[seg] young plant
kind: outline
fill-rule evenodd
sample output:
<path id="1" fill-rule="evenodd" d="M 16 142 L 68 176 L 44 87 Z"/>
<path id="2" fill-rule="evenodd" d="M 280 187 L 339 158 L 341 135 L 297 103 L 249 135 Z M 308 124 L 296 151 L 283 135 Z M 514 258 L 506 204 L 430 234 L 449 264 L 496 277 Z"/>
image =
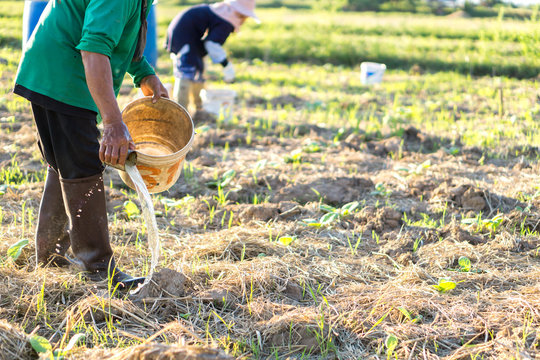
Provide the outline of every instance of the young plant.
<path id="1" fill-rule="evenodd" d="M 437 285 L 432 285 L 433 289 L 434 288 L 442 294 L 448 292 L 452 290 L 456 287 L 458 283 L 462 282 L 463 281 L 455 282 L 448 278 L 439 278 L 438 283 Z"/>
<path id="2" fill-rule="evenodd" d="M 407 177 L 415 176 L 420 175 L 427 169 L 432 166 L 431 165 L 431 160 L 427 159 L 429 160 L 427 160 L 420 164 L 409 164 L 408 167 L 399 167 L 395 169 L 395 170 L 407 173 Z"/>
<path id="3" fill-rule="evenodd" d="M 267 159 L 263 159 L 254 164 L 253 168 L 251 169 L 251 173 L 255 184 L 256 183 L 258 182 L 258 177 L 257 179 L 258 174 L 261 170 L 265 168 L 268 162 Z"/>
<path id="4" fill-rule="evenodd" d="M 391 195 L 392 191 L 387 189 L 383 183 L 377 183 L 375 186 L 375 190 L 371 192 L 371 195 L 384 197 L 388 197 Z"/>
<path id="5" fill-rule="evenodd" d="M 347 217 L 353 213 L 361 204 L 357 201 L 343 205 L 341 208 L 336 208 L 325 204 L 321 204 L 319 208 L 324 212 L 326 212 L 318 221 L 314 219 L 305 219 L 304 222 L 306 225 L 319 228 L 324 227 L 329 227 L 333 225 L 333 223 Z"/>
<path id="6" fill-rule="evenodd" d="M 461 272 L 470 272 L 472 268 L 470 259 L 468 257 L 462 256 L 458 259 L 458 263 Z"/>
<path id="7" fill-rule="evenodd" d="M 217 188 L 219 187 L 224 188 L 229 185 L 234 178 L 236 174 L 236 172 L 234 169 L 230 169 L 222 174 L 221 177 L 217 178 L 213 181 L 207 182 L 206 185 L 211 188 Z"/>
<path id="8" fill-rule="evenodd" d="M 410 311 L 409 311 L 403 307 L 398 307 L 398 309 L 406 319 L 412 323 L 420 322 L 422 320 L 422 316 L 420 315 L 413 317 Z"/>
<path id="9" fill-rule="evenodd" d="M 480 213 L 474 218 L 467 218 L 460 221 L 464 224 L 471 225 L 475 225 L 477 231 L 488 230 L 492 234 L 496 232 L 501 225 L 504 219 L 502 214 L 498 214 L 490 219 L 482 219 L 482 214 Z"/>
<path id="10" fill-rule="evenodd" d="M 22 252 L 23 249 L 29 244 L 29 240 L 27 239 L 23 239 L 10 246 L 7 251 L 7 255 L 13 260 L 17 260 L 20 256 Z"/>
<path id="11" fill-rule="evenodd" d="M 291 163 L 295 165 L 299 165 L 303 160 L 302 155 L 302 149 L 296 149 L 291 152 L 290 155 L 286 156 L 285 157 L 284 159 L 285 163 Z"/>
<path id="12" fill-rule="evenodd" d="M 349 236 L 348 234 L 347 236 L 347 240 L 349 248 L 351 252 L 351 255 L 356 256 L 357 252 L 357 249 L 362 239 L 362 234 L 360 234 L 357 238 L 356 243 L 353 245 Z M 354 238 L 354 232 L 352 237 Z"/>
<path id="13" fill-rule="evenodd" d="M 283 245 L 288 246 L 292 243 L 297 239 L 297 236 L 281 236 L 283 237 L 279 237 L 278 241 L 283 244 Z"/>
<path id="14" fill-rule="evenodd" d="M 394 351 L 398 344 L 398 340 L 397 337 L 392 334 L 389 334 L 386 339 L 385 342 L 385 346 L 387 350 L 386 352 L 387 356 L 387 360 L 389 360 L 393 354 Z"/>
<path id="15" fill-rule="evenodd" d="M 133 201 L 129 200 L 128 200 L 123 203 L 123 211 L 126 215 L 129 220 L 135 219 L 136 218 L 140 216 L 140 211 L 138 207 Z"/>

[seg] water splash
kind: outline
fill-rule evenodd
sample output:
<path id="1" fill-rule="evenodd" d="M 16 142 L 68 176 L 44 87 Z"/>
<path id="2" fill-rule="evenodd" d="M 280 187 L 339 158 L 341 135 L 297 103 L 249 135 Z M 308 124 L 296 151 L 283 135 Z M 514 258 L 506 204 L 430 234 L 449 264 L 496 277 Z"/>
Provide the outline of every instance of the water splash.
<path id="1" fill-rule="evenodd" d="M 141 205 L 144 219 L 146 224 L 148 236 L 149 247 L 151 254 L 151 265 L 149 273 L 142 285 L 138 287 L 137 291 L 146 285 L 151 281 L 153 275 L 159 259 L 160 251 L 161 246 L 158 231 L 154 208 L 151 197 L 143 180 L 136 166 L 126 162 L 125 166 L 125 170 L 130 177 L 136 189 Z"/>

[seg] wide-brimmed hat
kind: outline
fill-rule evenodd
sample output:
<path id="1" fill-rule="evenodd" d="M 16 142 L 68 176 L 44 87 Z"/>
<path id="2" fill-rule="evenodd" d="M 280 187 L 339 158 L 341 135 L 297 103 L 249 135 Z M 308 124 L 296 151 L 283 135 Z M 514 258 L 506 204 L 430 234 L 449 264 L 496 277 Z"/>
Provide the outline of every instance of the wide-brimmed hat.
<path id="1" fill-rule="evenodd" d="M 228 4 L 236 11 L 240 13 L 245 16 L 253 18 L 257 23 L 261 23 L 259 19 L 256 15 L 254 9 L 255 11 L 255 0 L 225 0 L 224 2 Z"/>

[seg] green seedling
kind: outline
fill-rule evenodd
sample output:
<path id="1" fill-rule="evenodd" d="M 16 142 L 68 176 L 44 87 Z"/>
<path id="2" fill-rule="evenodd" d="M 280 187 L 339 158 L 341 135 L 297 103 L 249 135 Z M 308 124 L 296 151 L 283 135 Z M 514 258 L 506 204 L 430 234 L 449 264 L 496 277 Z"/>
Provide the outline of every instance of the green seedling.
<path id="1" fill-rule="evenodd" d="M 439 278 L 438 283 L 437 285 L 433 285 L 431 286 L 441 293 L 445 293 L 448 292 L 452 290 L 456 287 L 458 283 L 462 282 L 463 281 L 455 282 L 448 278 Z"/>
<path id="2" fill-rule="evenodd" d="M 278 241 L 283 244 L 283 245 L 288 246 L 294 242 L 297 238 L 297 236 L 281 236 L 283 237 L 279 237 Z"/>
<path id="3" fill-rule="evenodd" d="M 345 134 L 345 128 L 341 127 L 337 132 L 333 140 L 334 144 L 335 144 L 339 143 L 341 139 Z"/>
<path id="4" fill-rule="evenodd" d="M 258 178 L 257 177 L 259 172 L 265 168 L 268 162 L 267 159 L 263 159 L 254 164 L 253 168 L 251 169 L 251 173 L 253 177 L 254 182 L 256 183 L 258 182 Z"/>
<path id="5" fill-rule="evenodd" d="M 284 159 L 285 163 L 290 163 L 297 164 L 301 163 L 303 159 L 302 156 L 302 149 L 296 149 L 291 152 L 290 155 L 286 156 Z"/>
<path id="6" fill-rule="evenodd" d="M 303 151 L 306 153 L 313 153 L 320 152 L 321 150 L 321 145 L 317 142 L 310 142 L 302 147 L 302 151 Z"/>
<path id="7" fill-rule="evenodd" d="M 209 182 L 206 183 L 207 186 L 211 188 L 217 188 L 219 187 L 224 188 L 229 185 L 234 178 L 236 174 L 236 170 L 230 169 L 222 174 L 221 177 L 220 177 L 213 181 Z"/>
<path id="8" fill-rule="evenodd" d="M 362 239 L 362 234 L 360 234 L 357 238 L 356 243 L 353 245 L 351 241 L 351 239 L 348 234 L 347 236 L 347 240 L 349 248 L 351 252 L 351 255 L 356 256 L 357 252 L 357 249 Z M 353 239 L 354 237 L 354 231 L 353 233 Z"/>
<path id="9" fill-rule="evenodd" d="M 482 219 L 482 214 L 480 213 L 474 218 L 467 218 L 460 221 L 464 224 L 471 225 L 475 225 L 477 231 L 487 230 L 491 233 L 495 233 L 502 223 L 504 219 L 502 215 L 503 214 L 499 214 L 494 217 L 490 219 Z"/>
<path id="10" fill-rule="evenodd" d="M 471 264 L 471 262 L 469 258 L 464 256 L 462 256 L 458 259 L 458 263 L 461 272 L 470 272 L 472 267 Z"/>
<path id="11" fill-rule="evenodd" d="M 24 247 L 25 247 L 29 244 L 29 240 L 27 239 L 23 239 L 14 244 L 9 247 L 7 251 L 7 255 L 14 260 L 17 260 L 20 256 Z"/>
<path id="12" fill-rule="evenodd" d="M 214 198 L 218 203 L 219 205 L 224 206 L 226 205 L 228 196 L 230 192 L 230 191 L 225 192 L 223 189 L 224 188 L 220 185 L 218 185 L 218 191 L 217 195 L 214 196 Z"/>
<path id="13" fill-rule="evenodd" d="M 411 313 L 406 309 L 403 307 L 398 307 L 398 309 L 403 315 L 406 319 L 412 323 L 416 323 L 421 321 L 422 320 L 422 316 L 420 315 L 413 317 Z"/>
<path id="14" fill-rule="evenodd" d="M 339 213 L 335 212 L 330 212 L 332 213 L 328 213 L 322 216 L 320 219 L 321 226 L 329 226 L 335 222 L 340 219 L 340 217 Z"/>
<path id="15" fill-rule="evenodd" d="M 375 190 L 371 192 L 371 195 L 384 197 L 388 197 L 391 195 L 392 191 L 387 189 L 383 183 L 377 183 L 375 186 Z"/>
<path id="16" fill-rule="evenodd" d="M 416 238 L 413 244 L 413 252 L 415 252 L 417 251 L 419 247 L 423 245 L 423 236 L 419 236 L 421 237 Z"/>
<path id="17" fill-rule="evenodd" d="M 355 201 L 346 204 L 341 207 L 340 211 L 340 215 L 343 217 L 349 216 L 349 215 L 353 214 L 355 210 L 357 210 L 360 205 L 361 204 L 357 201 Z"/>
<path id="18" fill-rule="evenodd" d="M 140 211 L 138 207 L 133 201 L 129 200 L 128 200 L 123 203 L 123 211 L 130 220 L 136 218 L 140 216 Z"/>
<path id="19" fill-rule="evenodd" d="M 421 175 L 424 171 L 430 167 L 431 167 L 431 160 L 427 160 L 420 164 L 409 164 L 408 167 L 399 167 L 394 170 L 407 173 L 408 177 L 416 175 Z"/>
<path id="20" fill-rule="evenodd" d="M 449 148 L 444 148 L 445 152 L 450 155 L 455 156 L 457 156 L 459 154 L 460 150 L 458 147 L 452 146 Z"/>
<path id="21" fill-rule="evenodd" d="M 398 344 L 398 340 L 397 337 L 392 334 L 389 334 L 386 339 L 385 342 L 385 346 L 387 350 L 386 352 L 387 354 L 387 360 L 388 358 L 389 360 Z"/>
<path id="22" fill-rule="evenodd" d="M 334 223 L 353 214 L 356 209 L 360 206 L 359 202 L 355 201 L 344 205 L 340 208 L 336 208 L 328 205 L 322 204 L 319 207 L 321 211 L 326 212 L 319 220 L 311 219 L 305 219 L 304 223 L 309 226 L 318 228 L 325 227 L 330 227 Z"/>
<path id="23" fill-rule="evenodd" d="M 163 198 L 160 200 L 163 205 L 168 208 L 181 208 L 194 201 L 195 199 L 192 195 L 187 195 L 182 198 L 177 200 L 174 200 L 170 198 Z"/>
<path id="24" fill-rule="evenodd" d="M 52 352 L 52 346 L 49 341 L 45 338 L 34 334 L 29 339 L 30 344 L 35 351 L 39 354 L 47 354 Z"/>

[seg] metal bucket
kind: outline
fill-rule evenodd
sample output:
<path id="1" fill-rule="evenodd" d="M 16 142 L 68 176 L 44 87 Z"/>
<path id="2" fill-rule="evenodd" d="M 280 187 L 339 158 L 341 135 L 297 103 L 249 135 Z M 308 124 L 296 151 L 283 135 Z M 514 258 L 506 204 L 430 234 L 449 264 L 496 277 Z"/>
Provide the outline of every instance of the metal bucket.
<path id="1" fill-rule="evenodd" d="M 136 145 L 136 158 L 130 154 L 129 158 L 134 161 L 150 193 L 158 193 L 168 189 L 175 184 L 180 175 L 184 159 L 191 147 L 195 133 L 193 122 L 188 112 L 181 106 L 175 102 L 161 97 L 154 105 L 151 97 L 145 97 L 133 101 L 126 106 L 122 113 L 123 119 L 128 128 L 132 138 Z M 125 184 L 134 190 L 134 185 L 126 172 L 120 169 L 119 174 Z"/>

